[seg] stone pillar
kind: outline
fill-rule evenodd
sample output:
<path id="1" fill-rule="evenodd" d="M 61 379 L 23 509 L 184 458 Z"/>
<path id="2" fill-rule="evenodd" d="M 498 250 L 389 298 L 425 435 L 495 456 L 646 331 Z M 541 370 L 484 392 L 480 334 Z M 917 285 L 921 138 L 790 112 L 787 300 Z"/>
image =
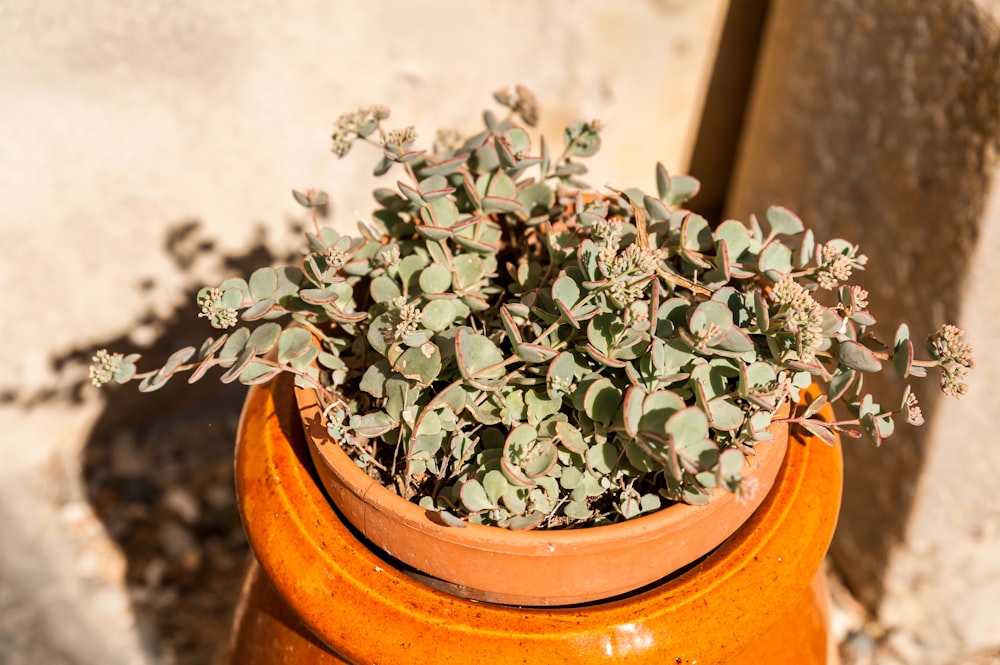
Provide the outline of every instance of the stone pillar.
<path id="1" fill-rule="evenodd" d="M 775 203 L 795 209 L 822 239 L 841 236 L 860 245 L 871 261 L 857 281 L 871 292 L 872 310 L 881 313 L 882 336 L 891 339 L 898 321 L 907 320 L 915 337 L 923 337 L 947 321 L 961 325 L 977 352 L 978 368 L 971 377 L 969 394 L 960 402 L 938 397 L 933 380 L 916 388 L 929 423 L 922 430 L 904 426 L 877 451 L 860 441 L 845 444 L 846 482 L 841 522 L 833 547 L 833 558 L 851 588 L 893 633 L 907 663 L 938 663 L 956 655 L 1000 646 L 1000 507 L 995 488 L 1000 469 L 995 418 L 1000 411 L 1000 394 L 988 382 L 1000 369 L 1000 357 L 989 348 L 1000 336 L 1000 293 L 990 269 L 1000 252 L 1000 172 L 996 158 L 1000 126 L 1000 32 L 991 14 L 997 3 L 951 0 L 774 0 L 748 118 L 728 200 L 728 215 L 742 219 Z M 898 399 L 903 383 L 891 375 L 867 385 L 887 402 Z"/>

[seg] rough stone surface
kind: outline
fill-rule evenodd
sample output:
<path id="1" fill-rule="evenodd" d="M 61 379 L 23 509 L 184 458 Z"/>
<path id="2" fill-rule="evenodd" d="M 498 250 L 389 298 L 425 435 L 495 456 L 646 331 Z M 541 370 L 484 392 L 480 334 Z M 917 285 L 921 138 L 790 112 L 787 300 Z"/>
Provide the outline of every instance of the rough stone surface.
<path id="1" fill-rule="evenodd" d="M 131 389 L 96 394 L 86 386 L 85 362 L 97 346 L 143 350 L 150 361 L 205 336 L 191 307 L 195 288 L 295 250 L 301 241 L 288 227 L 304 221 L 288 190 L 316 186 L 331 191 L 334 224 L 347 229 L 372 207 L 367 170 L 375 155 L 337 162 L 327 142 L 335 116 L 362 104 L 386 103 L 400 124 L 416 124 L 428 143 L 438 126 L 472 130 L 493 89 L 522 82 L 537 91 L 543 106 L 543 128 L 551 137 L 569 120 L 604 119 L 608 148 L 594 165 L 592 181 L 653 187 L 653 165 L 660 159 L 673 171 L 683 171 L 726 0 L 573 1 L 484 3 L 378 0 L 364 2 L 216 3 L 131 0 L 112 3 L 8 1 L 0 3 L 0 207 L 2 334 L 0 349 L 0 525 L 0 663 L 90 664 L 209 663 L 222 652 L 245 551 L 232 498 L 231 437 L 240 391 L 166 389 L 154 396 L 137 397 Z"/>
<path id="2" fill-rule="evenodd" d="M 997 338 L 1000 301 L 993 272 L 1000 247 L 1000 170 L 995 159 L 1000 130 L 1000 35 L 996 24 L 997 4 L 957 0 L 776 0 L 735 180 L 730 193 L 730 215 L 740 218 L 776 202 L 797 210 L 821 237 L 844 237 L 858 243 L 873 260 L 857 281 L 870 290 L 873 311 L 883 312 L 883 336 L 891 338 L 897 321 L 908 320 L 917 339 L 949 321 L 962 325 L 979 353 L 968 396 L 960 402 L 936 398 L 933 384 L 918 391 L 930 424 L 921 430 L 903 429 L 878 450 L 848 440 L 844 507 L 833 549 L 834 559 L 850 585 L 893 638 L 886 643 L 907 663 L 941 663 L 958 655 L 1000 648 L 1000 574 L 1000 504 L 994 499 L 1000 461 L 995 452 L 995 414 L 1000 412 L 1000 395 L 992 387 L 999 360 L 990 347 Z M 891 377 L 868 385 L 887 401 L 898 399 L 902 385 Z"/>

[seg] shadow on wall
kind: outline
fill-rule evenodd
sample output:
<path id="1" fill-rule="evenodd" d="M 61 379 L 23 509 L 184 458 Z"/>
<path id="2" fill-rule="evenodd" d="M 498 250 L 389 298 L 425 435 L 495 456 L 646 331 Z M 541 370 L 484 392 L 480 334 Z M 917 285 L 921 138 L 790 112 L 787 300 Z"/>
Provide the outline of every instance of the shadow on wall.
<path id="1" fill-rule="evenodd" d="M 870 291 L 871 310 L 883 313 L 877 330 L 890 340 L 896 321 L 907 320 L 917 340 L 947 321 L 958 322 L 969 261 L 978 244 L 996 160 L 1000 123 L 1000 70 L 997 66 L 1000 42 L 994 23 L 968 0 L 866 2 L 828 2 L 824 0 L 772 0 L 752 101 L 743 127 L 738 164 L 723 208 L 739 220 L 774 203 L 797 211 L 822 239 L 844 237 L 874 258 L 856 282 Z M 925 473 L 931 426 L 920 429 L 900 427 L 894 437 L 878 450 L 859 441 L 844 440 L 845 490 L 840 522 L 831 552 L 850 589 L 872 609 L 878 608 L 885 592 L 884 581 L 895 547 L 905 541 L 921 475 Z M 889 371 L 866 381 L 866 387 L 886 404 L 902 392 L 903 383 Z M 926 413 L 933 417 L 939 395 L 930 381 L 915 386 Z"/>
<path id="2" fill-rule="evenodd" d="M 118 544 L 127 560 L 126 585 L 142 639 L 158 661 L 183 665 L 222 663 L 248 552 L 235 501 L 233 477 L 233 448 L 239 415 L 246 388 L 240 384 L 222 385 L 211 374 L 192 386 L 180 375 L 152 396 L 139 393 L 135 384 L 106 387 L 105 406 L 83 450 L 83 470 L 87 495 L 110 537 Z M 59 362 L 87 362 L 97 347 L 125 352 L 141 351 L 140 368 L 155 368 L 177 349 L 187 345 L 198 346 L 213 332 L 198 315 L 196 288 L 184 295 L 184 304 L 163 321 L 147 317 L 135 323 L 158 331 L 150 347 L 137 350 L 127 336 L 106 340 L 93 348 L 77 350 Z M 218 256 L 213 243 L 202 235 L 198 221 L 176 224 L 166 236 L 166 249 L 181 271 L 188 271 L 195 262 L 207 256 L 222 264 L 225 275 L 247 275 L 256 267 L 289 259 L 271 254 L 262 230 L 250 250 L 237 256 Z"/>

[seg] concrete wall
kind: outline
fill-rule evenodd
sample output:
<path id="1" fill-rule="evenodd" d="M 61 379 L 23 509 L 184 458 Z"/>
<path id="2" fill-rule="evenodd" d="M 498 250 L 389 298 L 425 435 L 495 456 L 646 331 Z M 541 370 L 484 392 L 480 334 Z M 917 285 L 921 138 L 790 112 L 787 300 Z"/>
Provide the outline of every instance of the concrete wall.
<path id="1" fill-rule="evenodd" d="M 387 103 L 400 125 L 415 124 L 429 142 L 438 126 L 474 130 L 494 88 L 521 82 L 534 89 L 542 102 L 544 128 L 556 142 L 563 122 L 600 117 L 607 125 L 603 155 L 594 164 L 592 181 L 652 187 L 656 160 L 679 172 L 685 168 L 726 0 L 584 0 L 473 2 L 454 0 L 280 3 L 125 0 L 110 2 L 8 0 L 0 4 L 0 300 L 0 367 L 0 460 L 0 660 L 7 662 L 141 663 L 147 650 L 134 628 L 129 596 L 120 587 L 128 565 L 95 518 L 81 478 L 81 450 L 94 433 L 166 406 L 177 394 L 112 403 L 84 388 L 86 354 L 94 345 L 172 343 L 182 335 L 169 321 L 195 284 L 218 281 L 265 239 L 276 253 L 300 245 L 285 229 L 301 215 L 288 190 L 318 185 L 331 191 L 335 223 L 346 228 L 369 209 L 371 153 L 339 162 L 328 151 L 333 118 L 361 104 Z"/>
<path id="2" fill-rule="evenodd" d="M 996 478 L 1000 476 L 996 416 L 1000 411 L 1000 394 L 994 389 L 1000 358 L 991 347 L 1000 337 L 1000 300 L 993 271 L 1000 248 L 1000 172 L 996 159 L 1000 130 L 1000 32 L 994 19 L 998 4 L 956 0 L 774 0 L 765 49 L 729 201 L 729 214 L 741 218 L 774 202 L 793 208 L 824 237 L 844 237 L 860 244 L 871 260 L 859 282 L 871 291 L 872 311 L 882 312 L 883 336 L 891 339 L 897 322 L 905 319 L 919 339 L 948 320 L 964 327 L 978 355 L 969 394 L 960 402 L 937 397 L 934 384 L 918 389 L 929 423 L 924 429 L 904 429 L 877 450 L 857 441 L 845 441 L 846 483 L 841 523 L 833 547 L 834 560 L 852 588 L 887 629 L 886 662 L 922 663 L 969 662 L 969 653 L 1000 650 L 1000 503 L 996 498 Z M 897 399 L 902 383 L 891 377 L 867 384 L 889 401 Z"/>

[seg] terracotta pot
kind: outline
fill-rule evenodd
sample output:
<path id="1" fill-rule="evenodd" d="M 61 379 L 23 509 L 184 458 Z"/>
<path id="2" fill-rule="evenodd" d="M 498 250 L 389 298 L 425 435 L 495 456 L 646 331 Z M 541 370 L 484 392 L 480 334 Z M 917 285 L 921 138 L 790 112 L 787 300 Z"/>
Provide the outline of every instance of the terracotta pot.
<path id="1" fill-rule="evenodd" d="M 773 440 L 759 444 L 757 458 L 745 462 L 744 473 L 757 479 L 759 491 L 747 501 L 739 501 L 733 493 L 717 487 L 707 505 L 676 504 L 651 514 L 612 525 L 581 529 L 518 531 L 474 524 L 460 528 L 443 524 L 436 514 L 398 496 L 365 474 L 326 432 L 314 390 L 297 388 L 295 392 L 311 455 L 326 490 L 345 518 L 378 548 L 419 572 L 438 580 L 452 593 L 491 602 L 528 606 L 560 606 L 605 599 L 633 591 L 663 578 L 710 552 L 747 520 L 771 489 L 787 447 L 788 427 L 782 424 L 772 426 Z"/>
<path id="2" fill-rule="evenodd" d="M 839 507 L 842 480 L 840 450 L 811 437 L 793 437 L 773 488 L 758 510 L 732 537 L 692 567 L 639 593 L 613 601 L 569 608 L 517 608 L 473 601 L 438 591 L 407 575 L 345 523 L 331 505 L 310 460 L 288 381 L 251 388 L 241 422 L 236 455 L 237 493 L 248 538 L 258 562 L 250 572 L 233 633 L 231 663 L 242 665 L 289 663 L 459 664 L 489 662 L 493 665 L 620 662 L 655 665 L 663 663 L 805 665 L 835 662 L 828 659 L 827 596 L 817 572 L 832 536 Z"/>

